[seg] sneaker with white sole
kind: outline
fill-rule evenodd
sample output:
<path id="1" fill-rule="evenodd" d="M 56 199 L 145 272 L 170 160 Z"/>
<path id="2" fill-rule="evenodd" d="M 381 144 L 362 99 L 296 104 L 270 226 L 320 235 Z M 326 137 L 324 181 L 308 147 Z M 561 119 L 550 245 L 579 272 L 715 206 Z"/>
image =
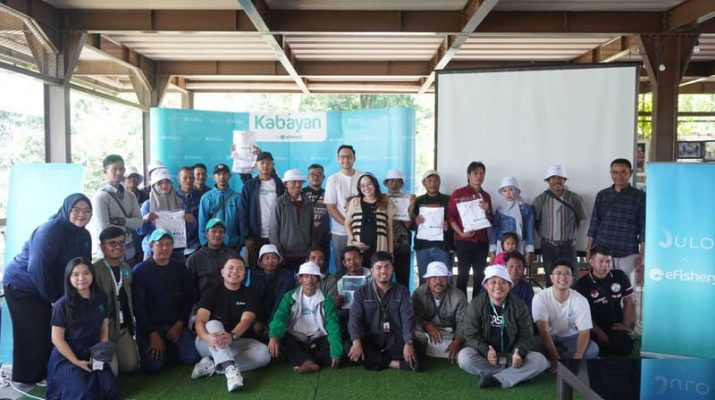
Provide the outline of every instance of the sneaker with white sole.
<path id="1" fill-rule="evenodd" d="M 213 375 L 215 371 L 215 365 L 211 357 L 205 356 L 199 362 L 195 364 L 191 376 L 192 379 L 196 379 L 204 377 Z"/>
<path id="2" fill-rule="evenodd" d="M 229 392 L 233 392 L 243 386 L 243 380 L 242 376 L 240 372 L 233 364 L 225 368 L 225 374 L 227 382 L 227 387 Z"/>

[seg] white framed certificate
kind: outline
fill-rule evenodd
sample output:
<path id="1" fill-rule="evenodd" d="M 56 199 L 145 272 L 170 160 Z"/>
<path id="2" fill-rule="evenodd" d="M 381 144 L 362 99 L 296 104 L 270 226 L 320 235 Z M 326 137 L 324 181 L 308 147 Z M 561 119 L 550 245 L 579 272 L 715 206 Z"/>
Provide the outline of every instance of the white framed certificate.
<path id="1" fill-rule="evenodd" d="M 411 219 L 409 213 L 409 207 L 411 203 L 411 196 L 407 195 L 397 195 L 388 197 L 390 201 L 393 205 L 395 209 L 395 212 L 392 219 L 399 221 L 410 221 Z"/>
<path id="2" fill-rule="evenodd" d="M 178 210 L 176 211 L 155 211 L 158 217 L 155 221 L 156 228 L 164 229 L 172 233 L 174 239 L 173 248 L 185 248 L 187 242 L 186 233 L 185 210 Z"/>
<path id="3" fill-rule="evenodd" d="M 343 296 L 345 301 L 342 307 L 344 309 L 350 309 L 353 302 L 354 292 L 361 287 L 364 286 L 367 281 L 367 276 L 353 276 L 345 275 L 338 281 L 337 286 L 337 290 L 339 295 Z"/>
<path id="4" fill-rule="evenodd" d="M 418 213 L 424 218 L 424 222 L 417 226 L 417 231 L 416 238 L 421 240 L 434 241 L 444 241 L 444 232 L 443 227 L 445 211 L 444 207 L 435 207 L 421 206 Z"/>
<path id="5" fill-rule="evenodd" d="M 462 223 L 464 232 L 470 232 L 491 227 L 491 223 L 489 221 L 484 210 L 480 206 L 483 200 L 478 198 L 460 202 L 456 204 Z"/>

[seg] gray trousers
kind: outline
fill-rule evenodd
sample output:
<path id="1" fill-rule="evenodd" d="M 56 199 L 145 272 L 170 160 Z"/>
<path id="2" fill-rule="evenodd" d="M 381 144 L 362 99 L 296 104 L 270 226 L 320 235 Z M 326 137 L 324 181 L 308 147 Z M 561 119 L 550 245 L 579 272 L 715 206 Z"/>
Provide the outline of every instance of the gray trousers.
<path id="1" fill-rule="evenodd" d="M 139 360 L 136 343 L 128 329 L 126 327 L 120 329 L 120 334 L 115 344 L 116 346 L 116 352 L 110 364 L 110 367 L 114 375 L 117 376 L 119 372 L 126 373 L 131 373 L 138 369 L 139 365 Z"/>
<path id="2" fill-rule="evenodd" d="M 263 367 L 269 364 L 271 359 L 266 345 L 257 340 L 248 338 L 240 338 L 233 342 L 227 348 L 212 348 L 197 336 L 195 342 L 196 350 L 202 357 L 209 356 L 213 358 L 215 366 L 227 361 L 234 361 L 239 371 L 243 372 Z M 223 324 L 216 320 L 211 320 L 206 323 L 206 330 L 210 333 L 215 333 L 224 331 Z"/>
<path id="3" fill-rule="evenodd" d="M 333 233 L 331 238 L 332 242 L 332 249 L 335 266 L 335 273 L 336 273 L 342 270 L 342 253 L 344 249 L 347 245 L 348 235 L 338 235 Z"/>
<path id="4" fill-rule="evenodd" d="M 512 387 L 521 382 L 529 380 L 534 378 L 543 372 L 549 367 L 549 363 L 543 355 L 537 352 L 528 352 L 520 368 L 500 366 L 493 366 L 472 347 L 464 347 L 458 354 L 457 360 L 460 368 L 473 375 L 478 375 L 482 377 L 486 375 L 491 375 L 498 380 L 503 388 L 507 388 Z"/>

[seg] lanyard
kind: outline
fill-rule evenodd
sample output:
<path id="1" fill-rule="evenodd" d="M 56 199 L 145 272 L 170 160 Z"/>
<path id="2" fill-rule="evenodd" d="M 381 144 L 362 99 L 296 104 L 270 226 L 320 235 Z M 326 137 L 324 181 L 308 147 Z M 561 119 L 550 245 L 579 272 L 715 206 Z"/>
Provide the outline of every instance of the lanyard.
<path id="1" fill-rule="evenodd" d="M 119 279 L 118 283 L 114 277 L 112 267 L 107 263 L 106 259 L 103 259 L 104 264 L 107 268 L 109 271 L 112 278 L 112 280 L 115 284 L 115 289 L 116 295 L 118 298 L 123 281 L 123 274 L 121 268 L 121 263 L 119 267 Z"/>
<path id="2" fill-rule="evenodd" d="M 383 303 L 382 299 L 380 295 L 379 290 L 377 287 L 377 283 L 373 281 L 373 289 L 375 293 L 377 300 L 378 303 L 380 307 L 381 317 L 381 321 L 383 324 L 389 322 L 389 318 L 387 312 L 386 307 Z"/>
<path id="3" fill-rule="evenodd" d="M 504 330 L 506 326 L 505 312 L 507 305 L 506 301 L 502 307 L 502 315 L 499 315 L 495 306 L 493 302 L 492 303 L 490 299 L 490 304 L 495 315 L 499 321 L 500 329 L 500 353 L 505 353 L 504 340 Z"/>

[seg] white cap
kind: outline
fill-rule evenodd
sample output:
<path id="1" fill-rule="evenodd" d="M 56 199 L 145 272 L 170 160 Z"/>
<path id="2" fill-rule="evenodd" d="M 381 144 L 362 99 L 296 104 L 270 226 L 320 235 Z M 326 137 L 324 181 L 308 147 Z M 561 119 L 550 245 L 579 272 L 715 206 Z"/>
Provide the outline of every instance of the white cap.
<path id="1" fill-rule="evenodd" d="M 388 179 L 399 179 L 404 181 L 404 179 L 403 175 L 400 170 L 394 169 L 390 169 L 392 170 L 387 171 L 386 176 L 383 182 L 385 184 Z"/>
<path id="2" fill-rule="evenodd" d="M 438 177 L 440 177 L 440 175 L 437 170 L 432 169 L 428 169 L 423 175 L 423 180 L 428 178 L 430 176 L 435 175 Z"/>
<path id="3" fill-rule="evenodd" d="M 282 258 L 276 246 L 272 244 L 268 244 L 264 245 L 260 248 L 258 260 L 260 261 L 263 255 L 270 253 L 275 253 L 278 257 L 280 263 L 282 260 Z"/>
<path id="4" fill-rule="evenodd" d="M 322 279 L 324 276 L 320 271 L 320 267 L 315 263 L 311 261 L 308 261 L 300 265 L 297 275 L 314 275 L 318 276 Z"/>
<path id="5" fill-rule="evenodd" d="M 134 166 L 128 166 L 126 169 L 124 177 L 127 178 L 133 175 L 138 175 L 139 181 L 140 184 L 143 180 L 143 177 L 141 173 L 139 173 L 138 168 Z"/>
<path id="6" fill-rule="evenodd" d="M 496 276 L 508 282 L 513 286 L 513 283 L 509 276 L 507 269 L 503 266 L 499 265 L 491 265 L 486 267 L 484 271 L 484 278 L 482 282 L 482 286 L 489 278 Z"/>
<path id="7" fill-rule="evenodd" d="M 306 180 L 302 175 L 301 171 L 298 169 L 290 169 L 286 171 L 285 172 L 283 176 L 283 182 L 292 181 L 304 181 Z"/>
<path id="8" fill-rule="evenodd" d="M 153 161 L 155 162 L 151 162 L 147 167 L 147 173 L 150 177 L 153 171 L 158 168 L 166 167 L 166 165 L 160 161 Z"/>
<path id="9" fill-rule="evenodd" d="M 550 177 L 555 176 L 561 177 L 564 179 L 568 179 L 565 168 L 563 165 L 559 164 L 555 164 L 550 166 L 549 167 L 544 178 L 545 181 L 549 179 Z"/>
<path id="10" fill-rule="evenodd" d="M 431 277 L 449 277 L 452 275 L 445 264 L 440 261 L 434 261 L 429 263 L 427 267 L 426 272 L 423 276 L 424 280 Z"/>
<path id="11" fill-rule="evenodd" d="M 520 188 L 516 177 L 512 176 L 507 176 L 503 178 L 502 179 L 498 189 L 500 192 L 503 188 L 508 187 L 512 187 L 516 189 L 516 190 L 520 192 Z"/>
<path id="12" fill-rule="evenodd" d="M 171 181 L 171 175 L 168 168 L 164 167 L 158 167 L 151 172 L 150 177 L 151 184 L 153 185 L 161 181 L 162 180 L 167 179 Z"/>

